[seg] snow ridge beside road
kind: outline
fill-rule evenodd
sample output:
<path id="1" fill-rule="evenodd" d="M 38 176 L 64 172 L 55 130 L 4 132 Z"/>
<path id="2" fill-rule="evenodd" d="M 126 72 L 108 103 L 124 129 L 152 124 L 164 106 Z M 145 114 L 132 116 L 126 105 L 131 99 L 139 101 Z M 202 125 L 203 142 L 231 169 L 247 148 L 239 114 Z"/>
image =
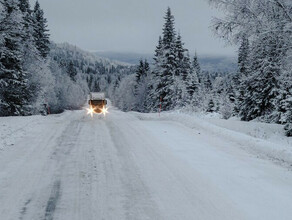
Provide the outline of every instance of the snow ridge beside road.
<path id="1" fill-rule="evenodd" d="M 174 112 L 169 112 L 161 113 L 160 116 L 156 113 L 146 114 L 134 112 L 130 112 L 141 120 L 171 121 L 179 123 L 192 129 L 196 132 L 207 133 L 230 141 L 234 146 L 239 147 L 247 151 L 256 156 L 270 160 L 282 166 L 292 169 L 292 138 L 286 137 L 283 131 L 283 126 L 274 124 L 269 124 L 257 122 L 245 122 L 234 120 L 227 120 L 207 117 Z"/>

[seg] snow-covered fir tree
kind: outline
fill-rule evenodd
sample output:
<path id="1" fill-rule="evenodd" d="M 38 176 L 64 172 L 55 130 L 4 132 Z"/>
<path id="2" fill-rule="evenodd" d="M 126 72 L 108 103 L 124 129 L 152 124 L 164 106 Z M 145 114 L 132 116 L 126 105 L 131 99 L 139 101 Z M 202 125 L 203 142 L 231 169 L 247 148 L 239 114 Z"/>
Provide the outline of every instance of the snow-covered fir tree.
<path id="1" fill-rule="evenodd" d="M 25 115 L 30 114 L 30 108 L 28 100 L 29 101 L 27 72 L 24 71 L 22 65 L 23 51 L 22 40 L 25 34 L 23 27 L 24 22 L 22 13 L 19 7 L 19 2 L 15 0 L 4 0 L 3 3 L 3 15 L 2 19 L 0 23 L 1 45 L 0 58 L 0 90 L 1 94 L 0 107 L 1 115 L 6 116 L 21 115 Z"/>
<path id="2" fill-rule="evenodd" d="M 47 20 L 44 16 L 44 12 L 43 11 L 40 7 L 40 5 L 38 1 L 36 1 L 33 12 L 33 16 L 34 26 L 33 24 L 34 29 L 34 33 L 33 35 L 35 39 L 36 48 L 38 49 L 40 53 L 43 58 L 46 58 L 49 52 L 50 48 L 49 33 L 48 34 L 47 24 Z"/>
<path id="3" fill-rule="evenodd" d="M 68 66 L 67 68 L 67 72 L 70 78 L 74 81 L 76 81 L 77 72 L 72 61 L 70 61 Z M 95 83 L 97 83 L 96 81 Z"/>
<path id="4" fill-rule="evenodd" d="M 148 64 L 147 60 L 143 61 L 144 60 L 140 59 L 139 64 L 136 71 L 136 83 L 139 84 L 140 84 L 140 82 L 142 79 L 143 78 L 146 76 L 150 69 L 149 62 Z"/>
<path id="5" fill-rule="evenodd" d="M 250 50 L 249 41 L 247 37 L 243 36 L 240 42 L 240 46 L 238 52 L 238 70 L 234 75 L 232 78 L 232 84 L 233 82 L 235 89 L 234 87 L 235 101 L 234 114 L 237 115 L 239 114 L 240 108 L 241 105 L 244 100 L 244 96 L 246 87 L 245 83 L 249 75 L 250 71 Z"/>
<path id="6" fill-rule="evenodd" d="M 162 110 L 168 110 L 173 107 L 174 85 L 174 79 L 176 66 L 175 51 L 175 45 L 176 35 L 174 27 L 174 17 L 171 12 L 171 8 L 168 8 L 165 17 L 164 16 L 165 22 L 163 28 L 162 42 L 161 46 L 162 46 L 160 54 L 157 58 L 158 62 L 156 60 L 154 70 L 156 85 L 154 89 L 155 95 L 151 96 L 154 98 L 153 102 L 155 103 L 154 106 L 157 107 L 160 100 L 162 100 Z"/>
<path id="7" fill-rule="evenodd" d="M 151 82 L 148 82 L 147 86 L 149 92 L 147 96 L 147 107 L 146 107 L 148 111 L 157 111 L 159 105 L 160 99 L 160 95 L 157 93 L 156 88 L 157 88 L 160 81 L 160 77 L 159 73 L 161 73 L 162 69 L 163 50 L 163 45 L 162 38 L 163 37 L 159 36 L 158 44 L 156 47 L 154 57 L 154 66 L 152 71 L 151 72 Z"/>
<path id="8" fill-rule="evenodd" d="M 175 107 L 180 108 L 187 104 L 189 97 L 188 95 L 186 85 L 187 87 L 186 81 L 188 76 L 191 75 L 191 64 L 188 52 L 188 50 L 184 48 L 184 44 L 182 41 L 181 35 L 179 34 L 178 33 L 175 43 L 175 61 L 176 65 L 175 70 L 173 92 L 173 108 Z"/>
<path id="9" fill-rule="evenodd" d="M 141 60 L 140 60 L 140 62 L 138 66 L 135 74 L 136 78 L 135 89 L 135 95 L 134 93 L 135 98 L 136 102 L 135 100 L 134 110 L 141 112 L 145 112 L 147 107 L 147 98 L 149 93 L 148 86 L 149 79 L 150 75 L 150 66 L 146 59 L 145 61 Z"/>
<path id="10" fill-rule="evenodd" d="M 199 102 L 199 98 L 200 100 L 202 94 L 200 94 L 201 90 L 198 75 L 202 74 L 200 73 L 201 70 L 199 62 L 198 63 L 197 53 L 195 53 L 192 64 L 192 68 L 190 68 L 190 73 L 187 75 L 186 80 L 186 87 L 188 94 L 188 98 L 187 103 L 193 108 L 199 109 L 201 107 Z"/>

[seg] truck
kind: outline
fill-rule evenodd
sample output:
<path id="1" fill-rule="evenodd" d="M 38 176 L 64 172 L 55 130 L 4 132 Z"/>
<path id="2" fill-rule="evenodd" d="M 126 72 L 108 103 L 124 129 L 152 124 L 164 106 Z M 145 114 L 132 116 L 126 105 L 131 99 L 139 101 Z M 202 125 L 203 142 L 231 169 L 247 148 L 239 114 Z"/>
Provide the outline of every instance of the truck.
<path id="1" fill-rule="evenodd" d="M 105 98 L 105 94 L 101 92 L 90 92 L 89 96 L 89 100 L 88 103 L 93 114 L 94 113 L 98 114 L 102 113 L 106 113 L 106 109 L 107 101 Z"/>

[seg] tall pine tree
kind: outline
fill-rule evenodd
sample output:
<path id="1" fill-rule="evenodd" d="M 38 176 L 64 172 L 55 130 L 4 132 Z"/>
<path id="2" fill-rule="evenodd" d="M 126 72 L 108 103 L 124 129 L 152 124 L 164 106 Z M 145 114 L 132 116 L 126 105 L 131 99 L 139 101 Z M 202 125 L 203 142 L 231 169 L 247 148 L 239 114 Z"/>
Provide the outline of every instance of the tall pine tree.
<path id="1" fill-rule="evenodd" d="M 276 102 L 276 98 L 278 95 L 278 78 L 280 74 L 280 65 L 279 54 L 277 53 L 278 41 L 278 37 L 274 34 L 261 34 L 258 38 L 254 43 L 252 54 L 252 63 L 251 68 L 252 74 L 246 78 L 244 83 L 245 87 L 244 93 L 244 97 L 240 107 L 240 115 L 242 119 L 247 121 L 252 120 L 256 118 L 261 117 L 265 120 L 270 117 L 273 112 L 276 108 L 275 104 Z M 261 46 L 262 44 L 269 45 L 268 47 Z"/>
<path id="2" fill-rule="evenodd" d="M 154 71 L 156 83 L 157 83 L 155 90 L 156 95 L 155 96 L 155 101 L 153 102 L 158 104 L 160 99 L 162 100 L 162 110 L 170 110 L 173 105 L 173 98 L 174 92 L 173 88 L 176 65 L 175 42 L 176 38 L 176 34 L 174 28 L 174 18 L 171 12 L 171 8 L 168 8 L 166 14 L 164 18 L 165 19 L 165 23 L 163 27 L 163 33 L 160 52 L 159 57 L 155 57 L 160 61 L 155 63 L 155 71 Z"/>
<path id="3" fill-rule="evenodd" d="M 25 115 L 29 114 L 30 110 L 28 102 L 29 97 L 27 79 L 27 73 L 23 70 L 22 65 L 23 52 L 22 41 L 23 37 L 24 39 L 23 24 L 24 22 L 22 13 L 19 8 L 19 2 L 15 0 L 3 0 L 3 10 L 5 14 L 0 24 L 0 32 L 2 40 L 1 45 L 2 43 L 0 54 L 0 91 L 1 95 L 0 108 L 0 112 L 2 116 Z"/>
<path id="4" fill-rule="evenodd" d="M 243 105 L 246 86 L 247 78 L 249 77 L 250 73 L 250 49 L 249 42 L 248 38 L 244 35 L 241 40 L 241 42 L 238 53 L 238 70 L 236 74 L 234 76 L 232 80 L 235 87 L 237 88 L 235 92 L 235 97 L 236 97 L 235 101 L 234 114 L 238 116 L 241 106 Z"/>
<path id="5" fill-rule="evenodd" d="M 172 107 L 183 107 L 186 103 L 188 98 L 186 88 L 186 83 L 187 77 L 190 73 L 191 67 L 190 59 L 188 55 L 188 50 L 184 48 L 184 44 L 182 41 L 181 36 L 179 33 L 178 35 L 175 42 L 175 59 L 176 57 L 175 64 L 176 62 L 174 79 L 173 94 L 173 100 Z"/>
<path id="6" fill-rule="evenodd" d="M 191 70 L 186 79 L 187 91 L 189 96 L 188 100 L 188 104 L 190 104 L 192 108 L 193 107 L 199 107 L 199 95 L 200 85 L 198 77 L 200 74 L 201 69 L 198 60 L 196 52 L 195 55 L 193 59 L 192 66 Z"/>
<path id="7" fill-rule="evenodd" d="M 36 1 L 33 12 L 34 30 L 34 34 L 33 34 L 35 41 L 36 47 L 39 51 L 42 57 L 45 58 L 46 58 L 50 50 L 49 44 L 50 45 L 49 39 L 49 35 L 47 27 L 47 21 L 45 17 L 44 19 L 44 13 L 42 9 L 41 10 L 40 5 L 38 1 Z"/>

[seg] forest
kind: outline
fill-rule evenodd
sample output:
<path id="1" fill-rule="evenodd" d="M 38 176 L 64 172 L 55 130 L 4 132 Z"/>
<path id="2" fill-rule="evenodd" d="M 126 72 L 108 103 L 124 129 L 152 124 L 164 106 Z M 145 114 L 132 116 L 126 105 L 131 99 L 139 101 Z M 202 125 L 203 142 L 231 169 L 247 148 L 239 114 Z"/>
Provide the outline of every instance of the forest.
<path id="1" fill-rule="evenodd" d="M 212 28 L 215 34 L 229 44 L 236 45 L 238 49 L 238 67 L 236 72 L 209 72 L 201 69 L 199 54 L 191 55 L 195 48 L 189 51 L 184 45 L 183 37 L 177 30 L 175 26 L 175 19 L 170 8 L 165 12 L 161 36 L 157 36 L 158 42 L 154 52 L 154 60 L 141 60 L 138 66 L 129 65 L 99 57 L 69 44 L 57 44 L 51 41 L 44 12 L 38 2 L 32 8 L 27 0 L 2 0 L 0 6 L 0 116 L 24 116 L 36 114 L 60 113 L 65 110 L 81 109 L 84 104 L 89 91 L 101 91 L 105 92 L 114 105 L 124 111 L 152 112 L 178 110 L 189 112 L 218 112 L 223 118 L 238 117 L 244 121 L 256 120 L 268 123 L 276 123 L 285 125 L 286 136 L 292 136 L 292 72 L 291 63 L 292 41 L 292 2 L 288 0 L 209 0 L 210 5 L 224 11 L 224 17 L 212 20 Z"/>

